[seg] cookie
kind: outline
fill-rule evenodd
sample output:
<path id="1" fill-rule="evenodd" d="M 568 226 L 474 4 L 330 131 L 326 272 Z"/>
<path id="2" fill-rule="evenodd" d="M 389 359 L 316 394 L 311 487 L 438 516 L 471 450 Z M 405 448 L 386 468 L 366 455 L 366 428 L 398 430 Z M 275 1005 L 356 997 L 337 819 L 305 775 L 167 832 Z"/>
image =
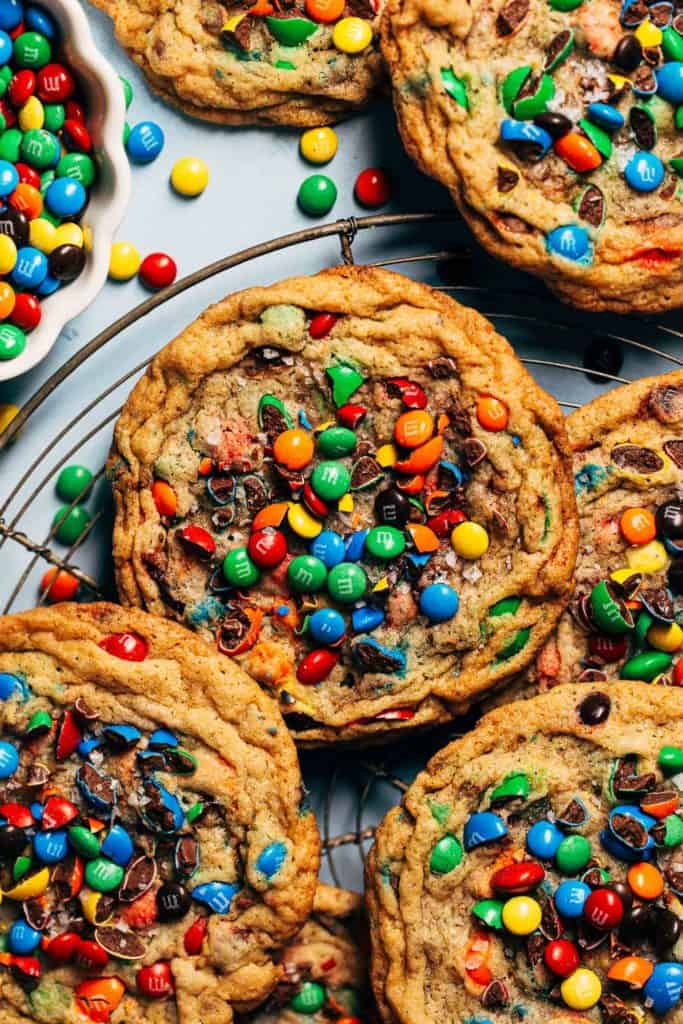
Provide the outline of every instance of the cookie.
<path id="1" fill-rule="evenodd" d="M 445 720 L 528 664 L 549 633 L 568 597 L 576 544 L 575 508 L 568 471 L 563 420 L 555 402 L 533 382 L 506 343 L 479 314 L 428 288 L 386 271 L 349 266 L 232 295 L 210 309 L 157 355 L 127 401 L 117 425 L 109 467 L 116 505 L 113 551 L 121 601 L 177 618 L 206 636 L 274 694 L 301 742 L 380 739 L 390 732 Z"/>
<path id="2" fill-rule="evenodd" d="M 334 123 L 364 106 L 384 76 L 377 37 L 378 19 L 372 0 L 310 0 L 283 6 L 260 0 L 252 6 L 185 0 L 92 0 L 113 19 L 116 37 L 144 72 L 153 91 L 190 116 L 226 125 L 255 124 L 306 127 Z"/>
<path id="3" fill-rule="evenodd" d="M 320 884 L 316 892 L 313 914 L 293 941 L 285 948 L 280 961 L 283 972 L 283 979 L 264 1006 L 238 1019 L 240 1024 L 362 1024 L 369 1024 L 376 1019 L 369 1005 L 367 958 L 367 927 L 361 910 L 362 900 L 358 894 Z"/>
<path id="4" fill-rule="evenodd" d="M 484 718 L 473 732 L 438 753 L 380 827 L 366 866 L 372 945 L 372 981 L 385 1023 L 424 1024 L 455 1020 L 506 1024 L 517 1019 L 533 1024 L 652 1024 L 663 1019 L 673 1024 L 683 1021 L 683 913 L 683 820 L 679 812 L 683 783 L 683 692 L 622 681 L 602 690 L 567 684 L 536 698 L 498 709 Z"/>
<path id="5" fill-rule="evenodd" d="M 540 653 L 525 684 L 525 691 L 543 689 L 574 680 L 593 684 L 617 677 L 683 685 L 683 629 L 677 624 L 683 615 L 683 370 L 612 390 L 571 415 L 566 422 L 573 453 L 580 526 L 575 595 L 552 637 Z"/>
<path id="6" fill-rule="evenodd" d="M 683 216 L 679 203 L 679 175 L 683 169 L 677 108 L 683 99 L 683 25 L 677 5 L 613 0 L 575 0 L 553 3 L 542 0 L 390 0 L 383 21 L 383 51 L 390 70 L 399 125 L 406 148 L 424 171 L 446 185 L 478 240 L 493 254 L 540 277 L 559 298 L 591 310 L 658 311 L 683 305 Z"/>
<path id="7" fill-rule="evenodd" d="M 0 1014 L 3 1024 L 107 1022 L 121 1024 L 231 1024 L 234 1009 L 256 1004 L 282 979 L 276 954 L 306 920 L 314 899 L 320 844 L 313 816 L 307 808 L 294 747 L 274 704 L 236 666 L 179 626 L 144 613 L 107 604 L 63 605 L 0 618 L 0 881 L 1 891 Z"/>

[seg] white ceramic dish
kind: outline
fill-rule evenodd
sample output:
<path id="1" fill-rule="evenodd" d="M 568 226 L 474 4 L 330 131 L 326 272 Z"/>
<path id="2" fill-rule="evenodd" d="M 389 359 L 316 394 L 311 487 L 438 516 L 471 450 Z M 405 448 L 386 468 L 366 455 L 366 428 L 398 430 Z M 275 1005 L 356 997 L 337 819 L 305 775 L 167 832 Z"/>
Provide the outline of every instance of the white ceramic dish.
<path id="1" fill-rule="evenodd" d="M 125 99 L 118 75 L 97 49 L 85 14 L 78 0 L 49 0 L 41 5 L 59 22 L 62 32 L 60 47 L 66 61 L 75 72 L 87 109 L 88 123 L 97 157 L 98 174 L 83 221 L 92 230 L 93 246 L 82 274 L 73 282 L 42 302 L 43 317 L 39 326 L 27 336 L 27 344 L 23 354 L 14 360 L 0 361 L 0 381 L 13 379 L 35 366 L 49 353 L 66 323 L 84 310 L 100 291 L 107 277 L 111 243 L 124 214 L 130 194 L 130 168 L 122 140 L 125 120 Z"/>

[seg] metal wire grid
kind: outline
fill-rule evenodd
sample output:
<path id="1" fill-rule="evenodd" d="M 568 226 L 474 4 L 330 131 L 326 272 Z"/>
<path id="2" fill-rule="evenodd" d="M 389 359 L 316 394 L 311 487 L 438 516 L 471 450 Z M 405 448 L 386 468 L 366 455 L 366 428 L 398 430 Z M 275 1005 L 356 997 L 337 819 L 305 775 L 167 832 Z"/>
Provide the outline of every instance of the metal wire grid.
<path id="1" fill-rule="evenodd" d="M 110 411 L 71 443 L 54 464 L 48 464 L 50 456 L 76 431 L 79 423 L 143 370 L 152 357 L 148 357 L 121 375 L 78 411 L 30 461 L 0 507 L 0 552 L 9 539 L 28 551 L 28 559 L 1 610 L 5 615 L 13 610 L 39 560 L 74 574 L 90 599 L 113 596 L 108 587 L 77 564 L 80 550 L 107 511 L 101 507 L 94 513 L 87 529 L 62 557 L 52 548 L 57 525 L 53 525 L 41 540 L 33 539 L 23 526 L 39 498 L 54 481 L 62 467 L 74 459 L 87 444 L 113 426 L 121 407 Z M 304 770 L 314 779 L 328 868 L 334 882 L 341 885 L 341 873 L 335 861 L 335 852 L 347 846 L 355 847 L 363 862 L 367 842 L 372 838 L 374 827 L 365 823 L 378 790 L 383 788 L 382 801 L 388 807 L 405 791 L 412 770 L 405 763 L 412 760 L 416 771 L 439 744 L 459 733 L 457 723 L 446 732 L 409 746 L 397 745 L 380 760 L 360 760 L 339 755 L 303 756 Z M 215 276 L 260 257 L 311 241 L 337 236 L 343 263 L 354 263 L 354 246 L 358 233 L 401 225 L 420 226 L 457 220 L 455 212 L 442 213 L 417 213 L 351 218 L 285 235 L 226 257 L 187 276 L 137 306 L 106 328 L 69 359 L 39 388 L 0 437 L 0 456 L 52 394 L 96 353 L 162 305 Z M 451 270 L 465 267 L 471 257 L 465 247 L 370 260 L 370 265 L 399 267 L 403 272 L 428 269 L 429 276 L 446 268 L 436 286 L 473 304 L 494 294 L 497 302 L 513 299 L 538 308 L 548 301 L 542 295 L 510 289 L 491 289 L 484 284 L 448 283 Z M 683 366 L 683 333 L 674 327 L 631 318 L 628 334 L 618 331 L 601 331 L 602 337 L 616 341 L 630 351 L 665 362 L 664 369 Z M 553 302 L 551 315 L 490 310 L 485 314 L 494 321 L 502 319 L 522 329 L 544 330 L 554 339 L 578 330 L 567 308 Z M 334 809 L 342 784 L 350 795 L 352 828 L 334 835 Z M 571 375 L 587 373 L 584 367 L 567 361 L 521 356 L 526 365 Z M 653 330 L 678 348 L 679 356 L 631 335 L 631 325 Z M 609 384 L 628 383 L 630 378 L 591 370 L 591 375 Z M 562 394 L 557 398 L 567 410 L 580 406 Z M 104 466 L 95 474 L 91 488 L 104 476 Z M 39 604 L 48 600 L 49 590 L 40 595 Z M 68 508 L 74 507 L 84 497 L 80 494 Z M 19 508 L 8 515 L 16 500 Z"/>

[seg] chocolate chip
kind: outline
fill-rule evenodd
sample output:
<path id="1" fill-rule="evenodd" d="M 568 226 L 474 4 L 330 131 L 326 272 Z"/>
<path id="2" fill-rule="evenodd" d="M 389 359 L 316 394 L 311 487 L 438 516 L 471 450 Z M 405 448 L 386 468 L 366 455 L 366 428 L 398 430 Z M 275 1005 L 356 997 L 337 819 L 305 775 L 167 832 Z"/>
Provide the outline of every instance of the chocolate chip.
<path id="1" fill-rule="evenodd" d="M 605 200 L 602 192 L 596 185 L 589 185 L 584 191 L 579 201 L 578 212 L 579 217 L 595 227 L 599 227 L 602 223 L 605 206 Z"/>
<path id="2" fill-rule="evenodd" d="M 500 11 L 496 20 L 496 30 L 498 35 L 502 37 L 511 35 L 521 24 L 528 14 L 530 7 L 530 0 L 509 0 Z"/>
<path id="3" fill-rule="evenodd" d="M 563 925 L 552 897 L 546 897 L 542 903 L 542 916 L 540 926 L 540 930 L 545 937 L 550 941 L 559 939 L 563 931 Z"/>
<path id="4" fill-rule="evenodd" d="M 157 876 L 157 865 L 155 859 L 149 856 L 140 856 L 129 865 L 118 893 L 119 900 L 123 902 L 132 902 L 150 889 Z"/>
<path id="5" fill-rule="evenodd" d="M 484 460 L 487 454 L 487 449 L 484 443 L 477 438 L 472 437 L 465 439 L 463 446 L 464 455 L 469 467 L 474 467 Z"/>
<path id="6" fill-rule="evenodd" d="M 613 54 L 612 60 L 619 67 L 624 70 L 631 71 L 635 70 L 640 65 L 642 58 L 642 45 L 634 34 L 626 34 L 621 39 L 617 45 Z"/>
<path id="7" fill-rule="evenodd" d="M 216 636 L 219 650 L 223 653 L 230 654 L 237 648 L 251 627 L 251 619 L 245 611 L 240 606 L 231 606 L 226 616 L 219 625 Z"/>
<path id="8" fill-rule="evenodd" d="M 378 462 L 371 456 L 363 456 L 356 461 L 353 466 L 351 471 L 350 490 L 361 490 L 372 487 L 377 484 L 383 479 L 384 475 L 382 468 Z"/>
<path id="9" fill-rule="evenodd" d="M 146 946 L 138 936 L 132 931 L 125 931 L 119 928 L 111 926 L 100 926 L 95 929 L 94 937 L 99 946 L 112 956 L 118 959 L 127 960 L 137 960 L 143 958 L 146 952 Z"/>
<path id="10" fill-rule="evenodd" d="M 653 389 L 650 395 L 649 404 L 650 410 L 660 422 L 667 424 L 675 423 L 683 420 L 683 386 L 662 385 Z"/>
<path id="11" fill-rule="evenodd" d="M 558 33 L 551 41 L 546 50 L 544 69 L 549 70 L 555 61 L 571 41 L 572 37 L 572 33 L 568 29 Z"/>
<path id="12" fill-rule="evenodd" d="M 583 804 L 578 799 L 572 799 L 563 811 L 557 817 L 562 823 L 571 826 L 575 826 L 583 824 L 586 819 L 586 810 Z"/>
<path id="13" fill-rule="evenodd" d="M 177 872 L 182 875 L 188 877 L 195 873 L 199 866 L 200 860 L 199 843 L 191 836 L 186 835 L 180 837 L 177 841 L 174 852 L 174 864 Z"/>
<path id="14" fill-rule="evenodd" d="M 570 119 L 561 113 L 547 111 L 537 115 L 534 119 L 534 123 L 540 128 L 544 130 L 554 139 L 558 139 L 567 134 L 572 129 L 572 123 Z"/>
<path id="15" fill-rule="evenodd" d="M 353 646 L 353 657 L 363 672 L 391 673 L 403 668 L 403 661 L 397 657 L 393 657 L 389 651 L 381 649 L 375 645 L 361 641 Z"/>
<path id="16" fill-rule="evenodd" d="M 633 106 L 630 111 L 629 118 L 629 123 L 636 142 L 640 149 L 647 150 L 653 149 L 657 140 L 657 135 L 656 126 L 653 117 L 648 111 L 641 107 Z"/>
<path id="17" fill-rule="evenodd" d="M 509 991 L 503 980 L 495 979 L 489 983 L 481 996 L 481 1002 L 484 1007 L 490 1009 L 508 1006 L 510 999 Z"/>
<path id="18" fill-rule="evenodd" d="M 665 452 L 678 468 L 683 468 L 683 439 L 673 439 L 665 442 L 663 448 Z"/>
<path id="19" fill-rule="evenodd" d="M 454 359 L 447 357 L 439 357 L 439 358 L 429 361 L 428 366 L 429 371 L 434 379 L 446 379 L 457 376 L 457 365 Z"/>
<path id="20" fill-rule="evenodd" d="M 620 444 L 611 450 L 611 460 L 620 468 L 634 471 L 643 474 L 649 474 L 658 472 L 663 468 L 664 463 L 660 456 L 650 449 L 632 444 Z"/>
<path id="21" fill-rule="evenodd" d="M 497 187 L 499 192 L 503 193 L 507 193 L 513 190 L 519 180 L 519 174 L 512 169 L 499 166 L 497 169 Z"/>
<path id="22" fill-rule="evenodd" d="M 603 724 L 608 719 L 611 709 L 611 698 L 606 694 L 599 691 L 595 691 L 591 693 L 579 704 L 577 709 L 580 721 L 584 724 L 593 726 Z"/>

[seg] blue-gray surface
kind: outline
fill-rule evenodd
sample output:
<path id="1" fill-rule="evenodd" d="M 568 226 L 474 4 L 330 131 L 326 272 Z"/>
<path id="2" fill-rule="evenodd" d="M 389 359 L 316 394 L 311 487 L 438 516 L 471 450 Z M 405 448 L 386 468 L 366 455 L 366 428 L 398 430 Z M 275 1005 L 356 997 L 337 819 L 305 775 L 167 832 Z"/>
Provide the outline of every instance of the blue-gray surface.
<path id="1" fill-rule="evenodd" d="M 177 260 L 182 275 L 258 242 L 312 225 L 294 203 L 298 184 L 312 169 L 298 157 L 298 132 L 249 129 L 227 130 L 191 122 L 152 97 L 137 70 L 113 41 L 108 19 L 88 8 L 96 39 L 115 67 L 132 81 L 136 95 L 129 116 L 131 123 L 150 118 L 160 123 L 167 137 L 164 152 L 152 166 L 134 169 L 132 202 L 118 238 L 132 241 L 142 252 L 167 251 Z M 0 458 L 0 517 L 37 541 L 45 541 L 58 503 L 54 490 L 54 474 L 60 464 L 78 460 L 96 470 L 106 458 L 112 421 L 134 378 L 126 380 L 105 397 L 101 394 L 164 344 L 211 302 L 239 287 L 268 283 L 293 273 L 311 272 L 339 261 L 339 242 L 333 238 L 288 249 L 237 267 L 172 300 L 110 342 L 51 394 L 30 420 L 19 439 Z M 581 367 L 584 350 L 596 334 L 610 333 L 669 354 L 667 358 L 632 344 L 625 344 L 624 378 L 666 371 L 683 362 L 683 315 L 644 319 L 581 315 L 555 302 L 538 282 L 499 266 L 478 250 L 461 224 L 443 221 L 428 228 L 405 227 L 361 233 L 354 247 L 356 261 L 394 260 L 407 255 L 471 248 L 473 254 L 446 267 L 430 262 L 411 262 L 397 268 L 435 283 L 459 285 L 454 294 L 490 315 L 524 358 Z M 389 102 L 380 99 L 368 112 L 338 127 L 339 153 L 326 170 L 340 190 L 333 217 L 363 216 L 364 212 L 353 199 L 353 183 L 359 171 L 369 165 L 389 169 L 396 185 L 388 212 L 450 209 L 446 191 L 419 174 L 401 150 Z M 69 325 L 46 362 L 23 378 L 0 386 L 0 401 L 21 404 L 68 358 L 106 326 L 147 297 L 137 281 L 121 285 L 108 284 L 89 310 Z M 0 540 L 0 609 L 28 608 L 35 602 L 45 562 L 30 555 L 18 542 Z M 100 518 L 76 559 L 81 567 L 110 587 L 110 510 L 106 482 L 100 477 L 88 505 Z M 591 399 L 605 387 L 589 380 L 583 372 L 531 363 L 530 371 L 568 407 Z M 202 198 L 186 201 L 173 194 L 167 181 L 175 158 L 188 155 L 202 156 L 210 166 L 211 182 Z M 334 801 L 332 833 L 355 829 L 356 781 L 348 779 Z M 348 850 L 340 855 L 342 879 L 358 884 L 358 862 Z M 380 807 L 373 800 L 369 820 L 375 820 Z M 387 790 L 385 804 L 395 798 Z"/>

